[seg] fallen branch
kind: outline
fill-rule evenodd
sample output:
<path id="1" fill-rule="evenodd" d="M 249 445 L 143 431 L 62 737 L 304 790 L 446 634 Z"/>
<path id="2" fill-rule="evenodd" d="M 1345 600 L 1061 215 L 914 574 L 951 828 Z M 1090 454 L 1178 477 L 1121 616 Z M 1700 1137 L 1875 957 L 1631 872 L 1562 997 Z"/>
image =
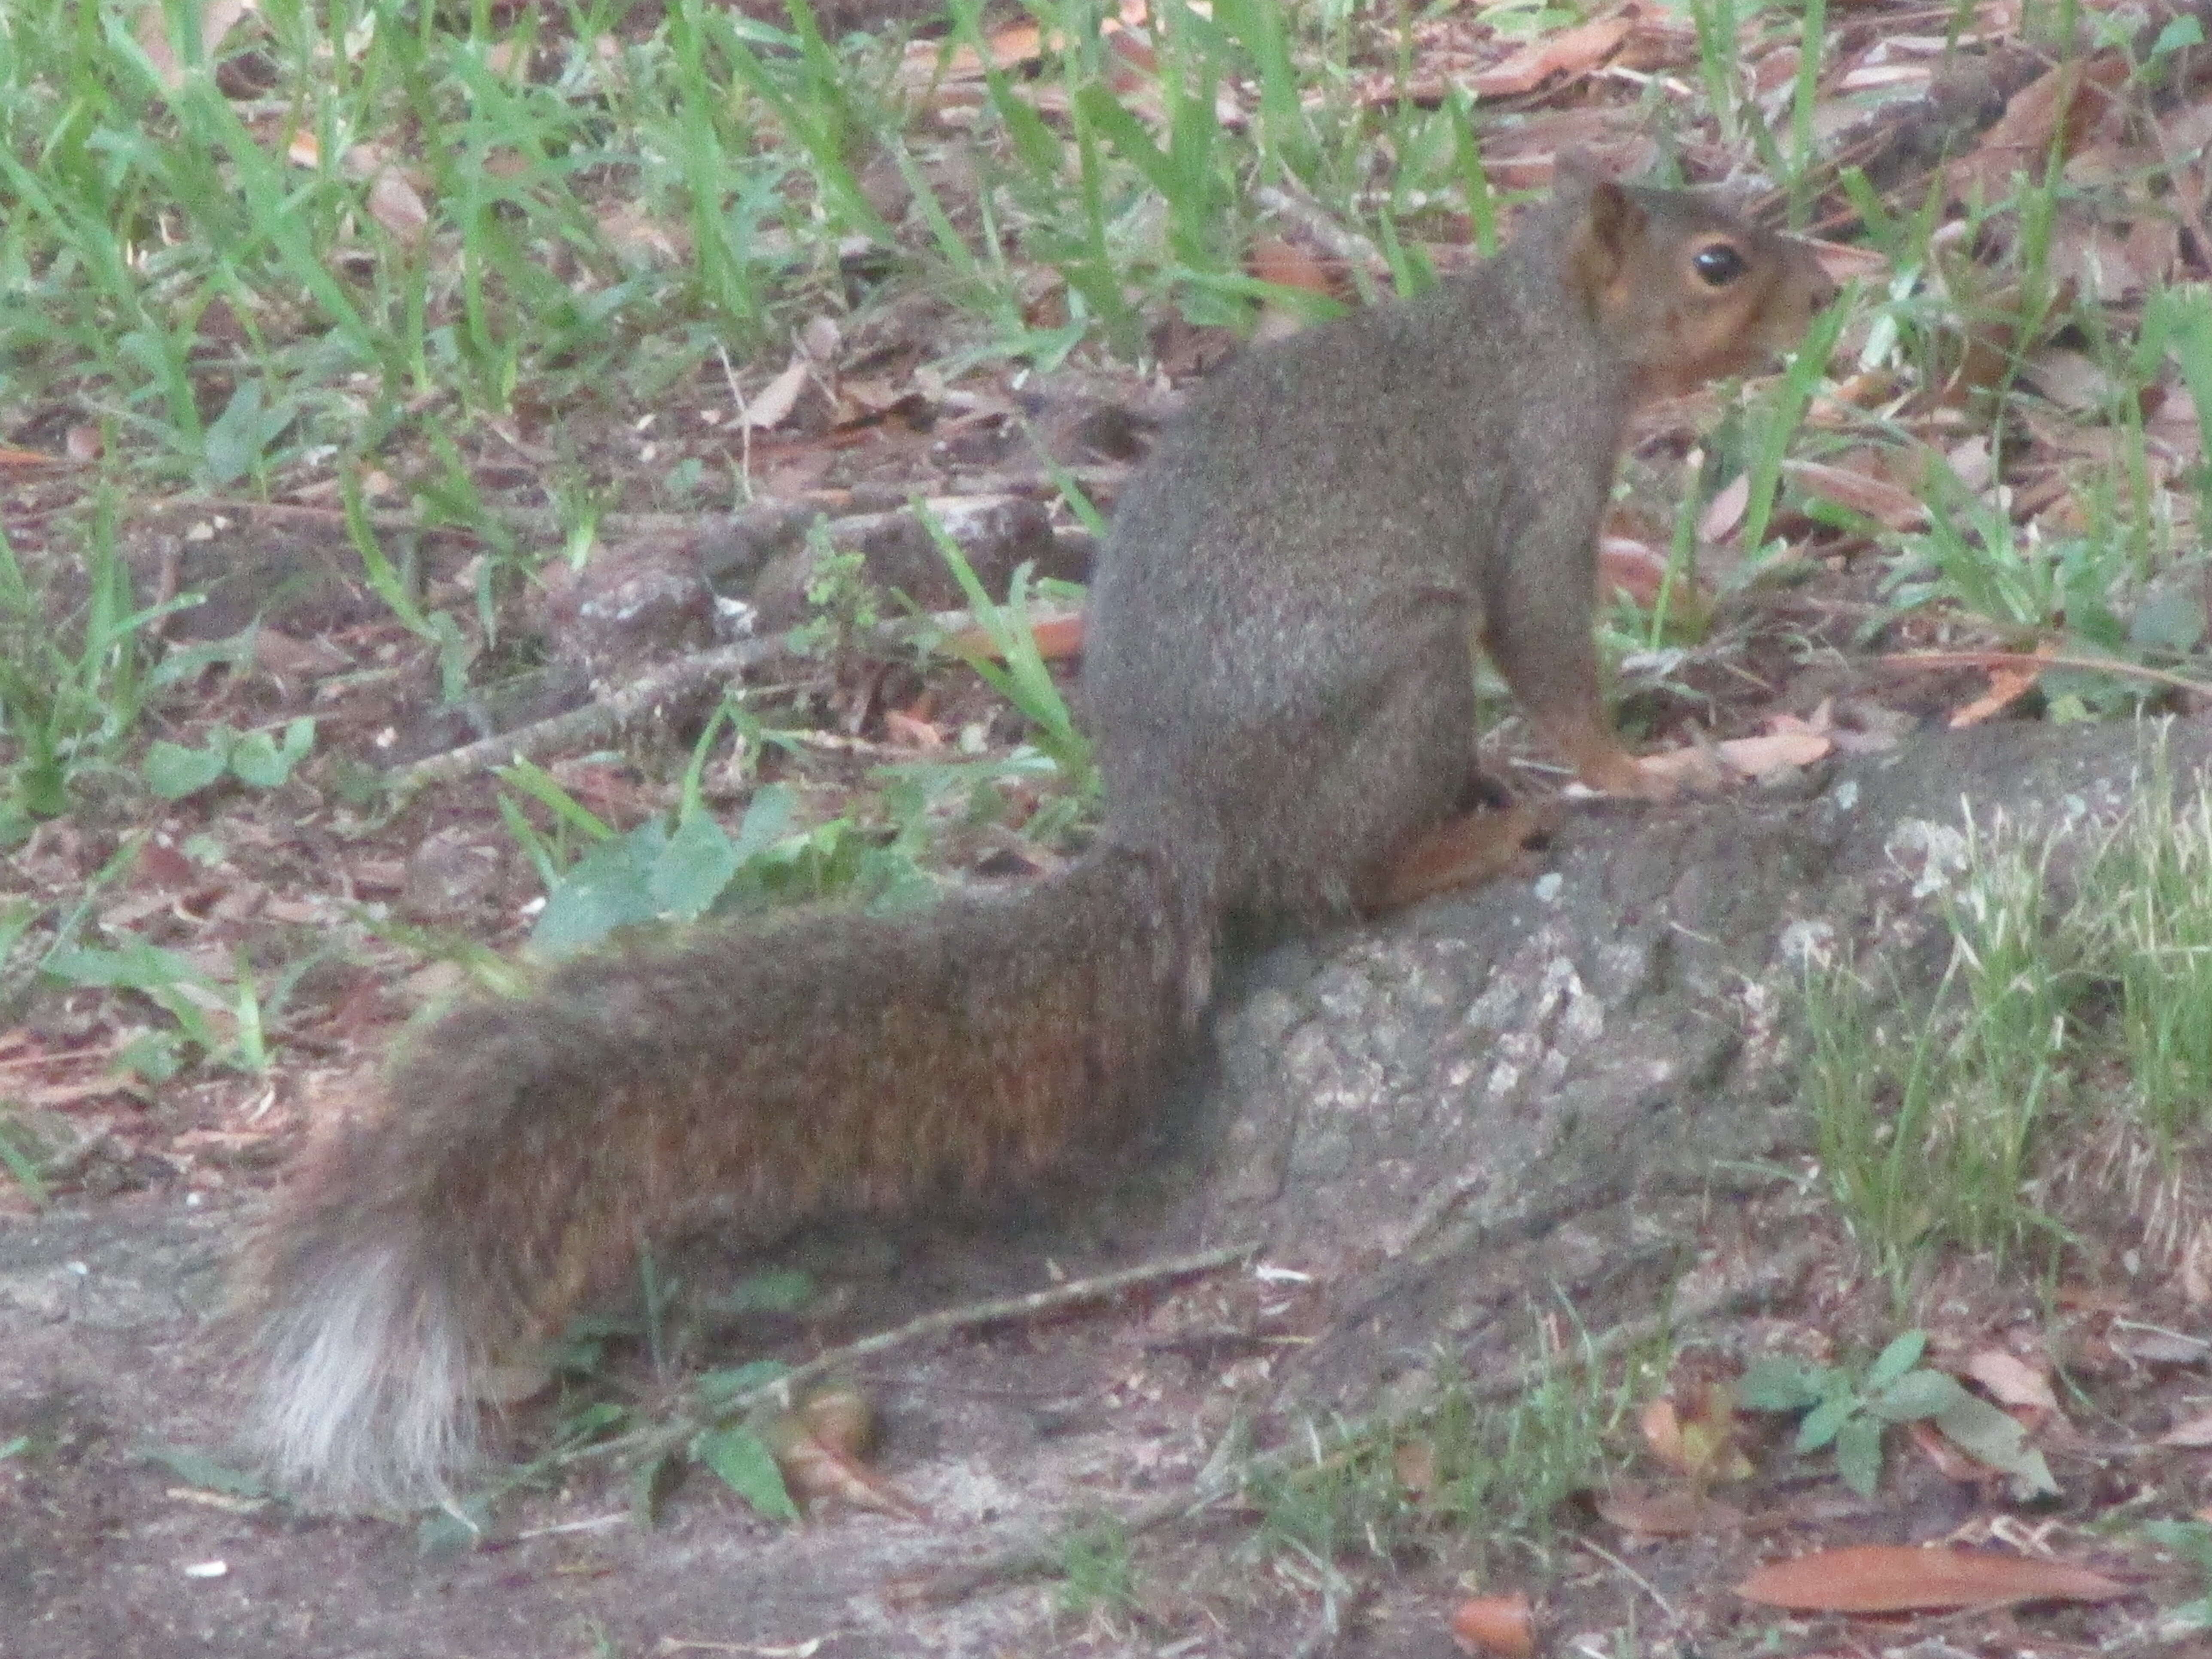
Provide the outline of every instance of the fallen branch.
<path id="1" fill-rule="evenodd" d="M 419 761 L 386 775 L 392 811 L 399 810 L 421 790 L 523 759 L 536 760 L 562 749 L 606 741 L 642 718 L 714 692 L 720 684 L 765 662 L 791 654 L 781 637 L 744 641 L 683 657 L 618 690 L 578 708 Z"/>
<path id="2" fill-rule="evenodd" d="M 423 789 L 525 759 L 535 761 L 564 750 L 608 742 L 635 722 L 714 694 L 726 682 L 769 662 L 791 659 L 798 655 L 780 635 L 717 647 L 678 658 L 636 681 L 580 708 L 421 760 L 387 774 L 386 781 L 395 812 Z M 860 637 L 865 647 L 889 652 L 943 641 L 957 655 L 971 649 L 994 655 L 968 610 L 926 613 L 880 624 Z M 1080 651 L 1082 622 L 1080 613 L 1059 613 L 1032 606 L 1030 620 L 1042 657 L 1062 659 Z"/>
<path id="3" fill-rule="evenodd" d="M 1820 1258 L 1820 1247 L 1808 1243 L 1764 1262 L 1755 1278 L 1719 1284 L 1695 1298 L 1676 1304 L 1668 1314 L 1626 1322 L 1586 1342 L 1581 1352 L 1592 1359 L 1648 1340 L 1663 1328 L 1678 1333 L 1700 1322 L 1755 1310 L 1771 1299 L 1777 1285 L 1792 1282 Z M 1130 1538 L 1159 1525 L 1194 1516 L 1246 1487 L 1255 1475 L 1289 1470 L 1313 1455 L 1310 1443 L 1295 1438 L 1291 1444 L 1252 1458 L 1236 1469 L 1220 1470 L 1212 1460 L 1191 1486 L 1118 1514 L 1115 1523 Z M 1039 1537 L 972 1566 L 952 1569 L 904 1585 L 899 1599 L 913 1604 L 941 1605 L 958 1601 L 987 1587 L 1063 1571 L 1066 1555 L 1057 1539 Z M 1464 1390 L 1472 1400 L 1491 1400 L 1525 1392 L 1556 1370 L 1558 1360 L 1547 1357 L 1469 1381 Z M 1423 1407 L 1417 1407 L 1376 1425 L 1371 1432 L 1388 1435 L 1418 1419 Z"/>
<path id="4" fill-rule="evenodd" d="M 647 1433 L 605 1442 L 582 1449 L 578 1456 L 621 1452 L 641 1468 L 672 1452 L 711 1423 L 729 1422 L 764 1404 L 791 1410 L 799 1389 L 862 1360 L 929 1338 L 1048 1313 L 1113 1297 L 1139 1286 L 1199 1275 L 1249 1260 L 1261 1247 L 1245 1243 L 1154 1261 L 1026 1293 L 941 1310 L 828 1351 L 776 1378 L 737 1394 L 697 1416 L 684 1411 Z"/>
<path id="5" fill-rule="evenodd" d="M 726 1419 L 756 1405 L 773 1400 L 784 1410 L 793 1407 L 795 1389 L 864 1358 L 927 1338 L 1036 1316 L 1087 1303 L 1104 1300 L 1137 1286 L 1195 1276 L 1248 1261 L 1259 1251 L 1257 1243 L 1244 1243 L 1144 1264 L 1023 1294 L 941 1310 L 828 1352 L 773 1381 L 742 1393 L 717 1407 L 716 1416 Z"/>
<path id="6" fill-rule="evenodd" d="M 1973 668 L 2033 670 L 2039 672 L 2050 668 L 2065 668 L 2133 678 L 2200 696 L 2212 696 L 2212 684 L 2120 659 L 2002 650 L 1960 650 L 1888 653 L 1876 659 L 1885 666 L 1913 669 Z"/>

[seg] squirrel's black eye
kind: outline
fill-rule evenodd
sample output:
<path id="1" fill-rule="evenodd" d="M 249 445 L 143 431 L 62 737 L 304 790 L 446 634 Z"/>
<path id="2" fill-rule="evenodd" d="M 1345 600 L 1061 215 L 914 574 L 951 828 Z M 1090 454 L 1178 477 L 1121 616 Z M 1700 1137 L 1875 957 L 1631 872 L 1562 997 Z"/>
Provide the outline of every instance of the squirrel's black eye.
<path id="1" fill-rule="evenodd" d="M 1693 257 L 1692 264 L 1700 279 L 1711 288 L 1723 288 L 1740 278 L 1747 269 L 1744 258 L 1735 247 L 1727 242 L 1715 242 L 1698 250 Z"/>

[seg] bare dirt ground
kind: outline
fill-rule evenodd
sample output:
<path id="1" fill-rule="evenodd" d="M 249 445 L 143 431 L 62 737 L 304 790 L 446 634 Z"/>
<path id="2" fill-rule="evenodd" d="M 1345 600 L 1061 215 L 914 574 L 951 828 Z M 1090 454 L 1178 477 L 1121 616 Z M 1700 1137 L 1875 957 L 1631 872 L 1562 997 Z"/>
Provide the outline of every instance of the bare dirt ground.
<path id="1" fill-rule="evenodd" d="M 1954 829 L 1967 801 L 2023 821 L 2070 809 L 2109 816 L 2137 787 L 2140 750 L 2130 728 L 2042 726 L 2039 671 L 1951 613 L 1889 616 L 1871 541 L 1812 510 L 1840 499 L 1884 524 L 1920 522 L 1887 448 L 1828 451 L 1771 526 L 1802 552 L 1787 582 L 1719 605 L 1701 649 L 1638 684 L 1626 716 L 1647 744 L 1811 732 L 1816 756 L 1735 792 L 1664 812 L 1596 810 L 1570 823 L 1548 881 L 1436 902 L 1389 925 L 1285 946 L 1245 965 L 1163 1131 L 1107 1192 L 1042 1201 L 1038 1215 L 793 1246 L 830 1291 L 801 1316 L 723 1320 L 655 1367 L 635 1343 L 620 1346 L 596 1386 L 650 1415 L 678 1400 L 687 1377 L 758 1357 L 800 1361 L 917 1314 L 1249 1243 L 1250 1261 L 1179 1276 L 1046 1317 L 1004 1317 L 854 1364 L 884 1423 L 870 1470 L 895 1503 L 832 1503 L 801 1528 L 763 1520 L 701 1470 L 665 1504 L 661 1524 L 633 1523 L 629 1474 L 607 1461 L 569 1465 L 500 1505 L 473 1550 L 426 1553 L 412 1520 L 312 1515 L 223 1480 L 234 1416 L 230 1339 L 216 1322 L 227 1265 L 308 1134 L 366 1085 L 392 1033 L 451 983 L 356 913 L 512 950 L 537 876 L 504 830 L 483 763 L 452 768 L 386 820 L 362 805 L 374 771 L 388 781 L 728 645 L 715 632 L 716 598 L 754 605 L 764 640 L 805 614 L 804 526 L 817 513 L 926 608 L 959 603 L 895 522 L 910 492 L 985 503 L 969 547 L 988 579 L 1033 561 L 1079 578 L 1089 556 L 1038 447 L 1104 505 L 1170 399 L 1130 373 L 927 386 L 926 368 L 964 343 L 951 309 L 924 292 L 847 319 L 789 421 L 750 437 L 743 464 L 756 508 L 735 518 L 644 511 L 642 439 L 629 423 L 538 413 L 520 431 L 610 487 L 605 544 L 581 588 L 501 592 L 515 659 L 471 696 L 440 696 L 436 656 L 369 589 L 331 492 L 132 502 L 126 532 L 143 599 L 200 591 L 167 639 L 184 648 L 229 638 L 258 617 L 252 653 L 213 665 L 149 715 L 154 736 L 194 743 L 222 720 L 240 730 L 312 714 L 316 760 L 280 787 L 155 800 L 111 775 L 11 858 L 11 879 L 64 908 L 144 831 L 100 921 L 185 954 L 213 975 L 307 963 L 270 1012 L 276 1060 L 264 1073 L 188 1067 L 166 1084 L 119 1080 L 109 1062 L 165 1017 L 141 999 L 50 988 L 0 1049 L 0 1085 L 48 1140 L 52 1203 L 0 1185 L 0 1654 L 1440 1656 L 1473 1589 L 1533 1594 L 1553 1651 L 1861 1656 L 2188 1651 L 2160 1612 L 2203 1592 L 2130 1531 L 2144 1517 L 2204 1513 L 2212 1452 L 2163 1442 L 2211 1397 L 2202 1218 L 2143 1206 L 2142 1186 L 2084 1152 L 2063 1274 L 1943 1267 L 1901 1310 L 1873 1278 L 1813 1178 L 1784 1014 L 1794 970 L 1784 939 L 1808 921 L 1876 947 L 1923 992 L 1941 968 L 1927 827 Z M 1681 1397 L 1762 1352 L 1862 1353 L 1916 1319 L 1948 1370 L 2001 1351 L 2060 1381 L 2063 1410 L 2034 1414 L 2057 1498 L 2015 1503 L 2001 1480 L 1893 1430 L 1885 1483 L 1870 1500 L 1778 1429 L 1744 1431 L 1757 1468 L 1729 1524 L 1629 1525 L 1649 1510 L 1586 1492 L 1560 1507 L 1549 1543 L 1485 1548 L 1479 1526 L 1378 1553 L 1349 1536 L 1328 1562 L 1280 1547 L 1240 1492 L 1193 1513 L 1208 1462 L 1233 1430 L 1261 1455 L 1296 1452 L 1317 1414 L 1366 1415 L 1463 1371 L 1486 1400 L 1514 1398 L 1531 1376 L 1532 1328 L 1567 1353 L 1583 1332 L 1619 1362 L 1632 1340 L 1670 1343 Z M 924 759 L 969 730 L 1002 753 L 1018 723 L 963 671 L 863 639 L 854 648 L 717 660 L 539 754 L 574 798 L 621 828 L 665 810 L 686 743 L 733 674 L 805 738 L 749 777 L 707 781 L 719 810 L 763 779 L 792 784 L 813 819 L 864 790 L 871 768 Z M 1972 148 L 2011 108 L 1991 155 L 2040 154 L 2055 133 L 2098 180 L 2136 177 L 2162 121 L 2168 155 L 2197 154 L 2201 81 L 2138 112 L 2008 37 L 1929 70 L 1923 95 L 1841 133 L 1870 179 L 1915 198 L 1945 147 Z M 1816 1545 L 1948 1540 L 2039 1551 L 2112 1573 L 2117 1600 L 1853 1621 L 1793 1618 L 1734 1592 L 1752 1566 Z M 2018 356 L 2054 390 L 2007 457 L 2011 508 L 2057 537 L 2085 469 L 2110 468 L 2095 399 L 2063 403 L 2079 342 L 2028 342 Z M 1656 411 L 1629 470 L 1645 488 L 1608 530 L 1608 569 L 1624 586 L 1662 567 L 1679 465 L 1715 423 L 1711 402 Z M 2085 280 L 2118 270 L 2118 222 L 2142 264 L 2113 303 L 2202 266 L 2170 215 L 2084 189 L 2054 239 Z M 1534 182 L 1534 159 L 1591 137 L 1650 159 L 1632 111 L 1583 100 L 1597 59 L 1566 66 L 1486 153 L 1502 181 Z M 1966 471 L 2004 323 L 1960 324 L 1948 382 L 1893 417 Z M 6 477 L 9 539 L 66 605 L 81 484 L 65 471 Z M 378 520 L 428 607 L 467 617 L 485 547 L 394 510 Z M 1130 1593 L 1077 1606 L 1039 1560 L 1065 1567 L 1070 1529 L 1098 1514 L 1137 1518 Z M 657 465 L 731 465 L 726 386 L 677 387 L 656 414 Z M 464 459 L 526 541 L 556 525 L 534 465 L 473 432 Z M 2191 402 L 2169 382 L 2139 410 L 2162 487 L 2202 459 Z M 1039 856 L 1018 835 L 948 830 L 937 861 L 974 878 L 1019 878 Z M 1181 382 L 1217 361 L 1230 341 L 1168 318 L 1149 341 L 1159 380 Z M 1638 1424 L 1607 1425 L 1611 1463 L 1665 1494 L 1679 1481 Z M 1873 9 L 1838 24 L 1838 74 L 1912 20 Z M 1637 24 L 1637 60 L 1690 72 L 1680 31 Z M 2201 700 L 2176 695 L 2185 778 L 2207 748 Z M 6 435 L 57 452 L 74 414 L 35 410 Z M 519 1411 L 509 1446 L 541 1453 L 556 1407 Z M 1735 158 L 1686 140 L 1692 171 L 1723 172 Z M 1717 504 L 1701 532 L 1724 543 L 1736 523 Z"/>
<path id="2" fill-rule="evenodd" d="M 587 1465 L 503 1503 L 483 1547 L 426 1557 L 407 1524 L 319 1516 L 208 1489 L 161 1450 L 226 1455 L 231 1410 L 216 1305 L 223 1261 L 258 1209 L 265 1177 L 165 1172 L 139 1190 L 72 1200 L 0 1227 L 0 1442 L 27 1436 L 30 1452 L 0 1462 L 9 1529 L 0 1571 L 10 1655 L 527 1655 L 574 1652 L 1445 1654 L 1455 1583 L 1536 1591 L 1553 1632 L 1636 1629 L 1634 1652 L 1861 1652 L 1868 1635 L 1750 1607 L 1729 1589 L 1753 1564 L 1819 1543 L 1989 1537 L 2026 1527 L 2144 1588 L 2106 1605 L 1954 1616 L 1934 1626 L 1957 1653 L 2114 1651 L 2143 1646 L 2175 1587 L 2095 1523 L 2142 1508 L 2205 1502 L 2212 1455 L 2151 1443 L 2205 1389 L 2206 1359 L 2184 1279 L 2144 1261 L 2142 1226 L 2118 1201 L 2083 1237 L 2063 1314 L 2031 1283 L 1964 1262 L 1929 1291 L 1948 1352 L 1995 1346 L 2059 1357 L 2081 1393 L 2041 1437 L 2063 1495 L 2022 1511 L 1988 1477 L 1905 1455 L 1875 1499 L 1854 1498 L 1825 1467 L 1766 1444 L 1732 1528 L 1656 1540 L 1582 1516 L 1543 1558 L 1516 1558 L 1452 1541 L 1381 1562 L 1346 1552 L 1351 1595 L 1330 1608 L 1254 1544 L 1255 1512 L 1234 1498 L 1138 1537 L 1133 1601 L 1073 1613 L 1027 1565 L 1090 1514 L 1137 1514 L 1185 1492 L 1233 1421 L 1262 1449 L 1294 1440 L 1316 1409 L 1374 1407 L 1448 1358 L 1510 1389 L 1534 1300 L 1561 1299 L 1599 1337 L 1670 1313 L 1680 1364 L 1726 1367 L 1781 1341 L 1879 1340 L 1891 1315 L 1818 1197 L 1788 1177 L 1806 1139 L 1761 988 L 1778 985 L 1784 932 L 1809 917 L 1876 938 L 1911 972 L 1914 866 L 1899 829 L 1954 817 L 1959 793 L 2027 817 L 2072 799 L 2108 811 L 2136 785 L 2134 752 L 2118 732 L 2012 726 L 1924 743 L 1757 798 L 1575 823 L 1558 850 L 1558 888 L 1513 883 L 1250 963 L 1219 1019 L 1213 1058 L 1138 1177 L 1060 1219 L 812 1241 L 804 1258 L 846 1290 L 819 1314 L 704 1339 L 684 1365 L 768 1352 L 794 1358 L 921 1312 L 1244 1239 L 1295 1279 L 1228 1269 L 1161 1282 L 1106 1304 L 962 1331 L 853 1368 L 885 1419 L 878 1474 L 900 1513 L 832 1504 L 805 1527 L 773 1526 L 696 1472 L 652 1530 L 632 1524 L 625 1479 Z M 608 1386 L 649 1405 L 672 1387 L 633 1352 Z M 543 1447 L 550 1413 L 519 1414 L 516 1448 Z M 2193 726 L 2172 736 L 2178 765 L 2197 765 L 2207 739 Z"/>

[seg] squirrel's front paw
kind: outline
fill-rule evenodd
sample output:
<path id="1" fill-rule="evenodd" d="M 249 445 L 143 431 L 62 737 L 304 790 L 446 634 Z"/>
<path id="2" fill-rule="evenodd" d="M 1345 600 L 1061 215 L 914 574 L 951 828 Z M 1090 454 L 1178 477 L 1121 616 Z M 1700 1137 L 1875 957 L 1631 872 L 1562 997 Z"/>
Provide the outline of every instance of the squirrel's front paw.
<path id="1" fill-rule="evenodd" d="M 1625 750 L 1614 747 L 1587 759 L 1578 769 L 1579 781 L 1589 788 L 1606 794 L 1660 802 L 1669 800 L 1683 789 L 1710 787 L 1703 772 L 1693 772 L 1692 763 L 1705 760 L 1697 750 L 1677 750 L 1661 756 L 1639 759 Z"/>
<path id="2" fill-rule="evenodd" d="M 1729 774 L 1717 756 L 1706 747 L 1693 745 L 1630 760 L 1634 773 L 1629 787 L 1614 791 L 1655 801 L 1669 801 L 1680 793 L 1711 793 L 1723 789 L 1729 781 Z"/>

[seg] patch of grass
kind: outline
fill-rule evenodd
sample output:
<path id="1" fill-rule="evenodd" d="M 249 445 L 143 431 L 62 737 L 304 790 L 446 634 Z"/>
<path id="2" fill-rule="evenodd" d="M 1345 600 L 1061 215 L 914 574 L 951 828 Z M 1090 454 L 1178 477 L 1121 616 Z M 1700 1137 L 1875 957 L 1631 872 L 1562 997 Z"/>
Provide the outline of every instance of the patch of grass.
<path id="1" fill-rule="evenodd" d="M 2169 1152 L 2212 1133 L 2212 785 L 2177 793 L 2163 761 L 2153 765 L 2137 801 L 2103 844 L 2087 873 L 2076 925 L 2097 952 L 2105 981 L 2119 993 L 2119 1042 L 2139 1119 L 2155 1143 Z"/>
<path id="2" fill-rule="evenodd" d="M 1971 838 L 1971 825 L 1956 847 L 1972 867 L 1947 911 L 1952 929 L 1950 961 L 1932 998 L 1904 995 L 1895 984 L 1864 978 L 1846 961 L 1812 970 L 1805 985 L 1806 1086 L 1817 1125 L 1822 1170 L 1862 1245 L 1901 1298 L 1924 1254 L 1942 1243 L 2003 1255 L 2057 1228 L 2028 1199 L 2029 1155 L 2039 1120 L 2073 1074 L 2062 1061 L 2063 1022 L 2040 1024 L 2058 976 L 2032 884 L 2043 866 L 2016 851 L 1995 853 Z"/>
<path id="3" fill-rule="evenodd" d="M 117 1063 L 152 1081 L 166 1081 L 193 1057 L 258 1076 L 267 1070 L 270 1058 L 264 1024 L 265 1007 L 244 950 L 234 952 L 233 979 L 226 984 L 178 953 L 131 936 L 115 946 L 67 948 L 48 952 L 41 971 L 58 982 L 137 993 L 171 1017 L 176 1030 L 148 1031 L 124 1048 Z"/>
<path id="4" fill-rule="evenodd" d="M 1948 601 L 2029 641 L 2059 628 L 2089 649 L 2111 653 L 2126 649 L 2126 634 L 2111 608 L 2111 597 L 2130 580 L 2135 570 L 2126 538 L 2108 534 L 2048 538 L 2038 525 L 2017 526 L 2005 509 L 1963 485 L 1945 465 L 1931 461 L 1929 529 L 1899 538 L 1899 560 L 1885 584 L 1892 601 L 1906 609 L 1935 600 Z"/>
<path id="5" fill-rule="evenodd" d="M 923 791 L 896 784 L 884 793 L 890 823 L 865 821 L 857 808 L 811 826 L 797 822 L 797 795 L 785 784 L 758 787 L 733 835 L 702 808 L 694 790 L 666 818 L 655 816 L 620 834 L 574 800 L 550 775 L 526 762 L 499 774 L 510 788 L 553 811 L 561 830 L 550 835 L 532 823 L 512 795 L 502 798 L 502 817 L 546 883 L 547 900 L 532 935 L 535 948 L 557 957 L 587 949 L 626 927 L 699 919 L 711 910 L 738 911 L 836 896 L 893 909 L 926 899 L 937 890 L 919 861 L 929 833 Z M 561 859 L 556 834 L 580 832 L 586 846 L 572 860 Z"/>
<path id="6" fill-rule="evenodd" d="M 1255 1461 L 1247 1488 L 1263 1512 L 1254 1547 L 1268 1553 L 1287 1552 L 1328 1576 L 1346 1554 L 1390 1560 L 1403 1549 L 1432 1547 L 1446 1537 L 1489 1545 L 1540 1546 L 1558 1524 L 1560 1504 L 1589 1484 L 1606 1460 L 1605 1438 L 1622 1420 L 1630 1401 L 1626 1386 L 1610 1383 L 1593 1357 L 1557 1355 L 1542 1377 L 1504 1403 L 1479 1401 L 1458 1380 L 1447 1381 L 1417 1416 L 1404 1421 L 1310 1425 L 1302 1454 Z"/>
<path id="7" fill-rule="evenodd" d="M 2027 1246 L 2063 1247 L 2067 1229 L 2042 1206 L 2056 1126 L 2071 1143 L 2112 1127 L 2171 1159 L 2203 1145 L 2212 1113 L 2212 785 L 2175 791 L 2160 749 L 2153 751 L 2133 805 L 2110 828 L 2094 832 L 2070 820 L 2029 838 L 2000 822 L 1930 836 L 1926 852 L 1945 927 L 1948 960 L 1933 994 L 1907 994 L 1839 961 L 1809 969 L 1805 988 L 1806 1094 L 1815 1116 L 1823 1171 L 1863 1247 L 1901 1299 L 1929 1251 L 1945 1244 L 2002 1255 Z"/>
<path id="8" fill-rule="evenodd" d="M 2212 1630 L 2212 1524 L 2196 1520 L 2154 1522 L 2142 1528 L 2148 1540 L 2178 1556 L 2194 1569 L 2203 1593 L 2166 1611 L 2161 1622 L 2160 1636 L 2177 1637 L 2191 1632 Z"/>
<path id="9" fill-rule="evenodd" d="M 88 769 L 112 764 L 158 685 L 145 630 L 159 617 L 194 601 L 184 598 L 143 609 L 135 603 L 128 569 L 118 549 L 112 501 L 104 496 L 83 531 L 81 589 L 73 602 L 27 576 L 4 532 L 0 530 L 0 850 L 19 844 L 40 820 L 62 816 L 72 809 L 72 783 Z"/>
<path id="10" fill-rule="evenodd" d="M 1122 1617 L 1139 1610 L 1133 1572 L 1131 1540 L 1127 1528 L 1112 1516 L 1097 1518 L 1069 1529 L 1060 1540 L 1058 1604 L 1061 1613 L 1079 1619 L 1099 1612 Z"/>
<path id="11" fill-rule="evenodd" d="M 15 1182 L 35 1208 L 44 1209 L 51 1201 L 51 1194 L 42 1176 L 38 1158 L 18 1140 L 22 1131 L 11 1112 L 0 1111 L 0 1168 Z"/>
<path id="12" fill-rule="evenodd" d="M 975 622 L 992 641 L 997 661 L 973 651 L 958 653 L 982 678 L 1024 714 L 1036 731 L 1037 747 L 1051 760 L 1078 798 L 1094 798 L 1099 784 L 1088 739 L 1077 727 L 1072 711 L 1042 657 L 1026 610 L 1030 571 L 1026 565 L 1014 572 L 1004 605 L 991 599 L 961 550 L 935 516 L 918 501 L 914 507 L 962 589 Z"/>

